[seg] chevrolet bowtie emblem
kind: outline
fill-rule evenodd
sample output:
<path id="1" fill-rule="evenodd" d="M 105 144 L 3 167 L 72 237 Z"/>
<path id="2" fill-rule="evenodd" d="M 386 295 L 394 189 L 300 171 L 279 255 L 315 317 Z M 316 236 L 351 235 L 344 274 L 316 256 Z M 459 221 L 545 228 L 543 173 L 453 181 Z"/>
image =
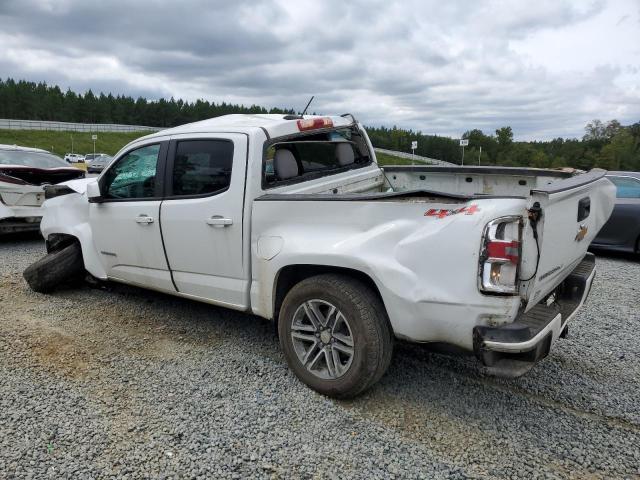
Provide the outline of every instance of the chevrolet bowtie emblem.
<path id="1" fill-rule="evenodd" d="M 575 237 L 575 241 L 578 241 L 576 242 L 582 241 L 585 237 L 588 231 L 588 227 L 584 225 L 580 225 L 577 233 Z"/>

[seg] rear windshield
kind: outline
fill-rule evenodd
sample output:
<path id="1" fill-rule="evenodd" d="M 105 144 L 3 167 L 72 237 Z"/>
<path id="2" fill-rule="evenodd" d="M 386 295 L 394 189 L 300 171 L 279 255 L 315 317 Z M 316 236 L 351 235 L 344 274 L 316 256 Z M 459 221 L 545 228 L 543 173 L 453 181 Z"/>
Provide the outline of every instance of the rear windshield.
<path id="1" fill-rule="evenodd" d="M 15 165 L 39 168 L 53 168 L 68 167 L 69 165 L 65 161 L 58 157 L 49 153 L 39 152 L 33 152 L 14 150 L 0 150 L 0 165 Z"/>
<path id="2" fill-rule="evenodd" d="M 371 157 L 364 139 L 356 127 L 351 127 L 315 134 L 300 135 L 281 141 L 276 141 L 268 147 L 265 158 L 263 176 L 265 189 L 284 184 L 294 183 L 317 178 L 368 165 L 371 163 Z"/>

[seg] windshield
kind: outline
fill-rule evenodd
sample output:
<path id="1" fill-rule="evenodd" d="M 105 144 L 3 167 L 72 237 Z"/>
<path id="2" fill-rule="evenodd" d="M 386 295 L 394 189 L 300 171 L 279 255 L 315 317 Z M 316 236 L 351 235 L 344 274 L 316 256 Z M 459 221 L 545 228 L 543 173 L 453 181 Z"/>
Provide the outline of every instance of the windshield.
<path id="1" fill-rule="evenodd" d="M 65 161 L 58 157 L 49 153 L 39 152 L 34 152 L 14 150 L 0 150 L 0 165 L 17 165 L 38 168 L 55 168 L 68 167 L 68 165 Z"/>

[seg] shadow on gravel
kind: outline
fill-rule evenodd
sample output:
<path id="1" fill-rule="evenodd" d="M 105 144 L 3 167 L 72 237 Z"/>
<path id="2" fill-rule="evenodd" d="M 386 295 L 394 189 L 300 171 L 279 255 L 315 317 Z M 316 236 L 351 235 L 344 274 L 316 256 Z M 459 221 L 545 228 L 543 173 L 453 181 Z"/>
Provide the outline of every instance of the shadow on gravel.
<path id="1" fill-rule="evenodd" d="M 590 247 L 590 251 L 595 254 L 597 258 L 603 258 L 623 260 L 633 262 L 640 262 L 640 254 L 636 254 L 632 253 L 611 251 L 610 250 L 592 249 Z"/>
<path id="2" fill-rule="evenodd" d="M 13 243 L 24 241 L 30 241 L 39 240 L 44 242 L 44 240 L 40 233 L 41 232 L 23 232 L 21 233 L 10 233 L 0 234 L 0 246 L 4 244 Z"/>

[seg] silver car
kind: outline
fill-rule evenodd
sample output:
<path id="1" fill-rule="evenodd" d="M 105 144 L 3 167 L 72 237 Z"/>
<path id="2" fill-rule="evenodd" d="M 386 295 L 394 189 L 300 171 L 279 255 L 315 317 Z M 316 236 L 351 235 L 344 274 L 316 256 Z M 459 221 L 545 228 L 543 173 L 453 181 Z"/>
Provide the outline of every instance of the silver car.
<path id="1" fill-rule="evenodd" d="M 114 158 L 106 154 L 97 154 L 93 157 L 92 153 L 92 158 L 88 160 L 87 167 L 87 173 L 99 173 L 103 171 L 105 167 L 109 165 Z"/>

